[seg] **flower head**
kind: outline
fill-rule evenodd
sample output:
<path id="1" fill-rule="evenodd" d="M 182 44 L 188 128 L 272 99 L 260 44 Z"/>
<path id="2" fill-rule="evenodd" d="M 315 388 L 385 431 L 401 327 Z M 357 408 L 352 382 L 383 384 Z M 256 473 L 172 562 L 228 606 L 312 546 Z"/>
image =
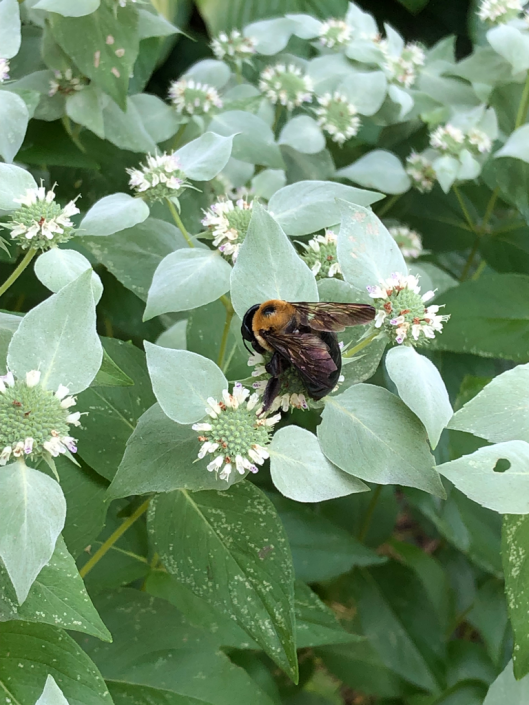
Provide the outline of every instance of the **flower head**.
<path id="1" fill-rule="evenodd" d="M 423 249 L 421 236 L 415 231 L 406 226 L 395 226 L 389 228 L 389 232 L 395 240 L 402 254 L 406 259 L 411 260 L 418 258 L 422 253 Z"/>
<path id="2" fill-rule="evenodd" d="M 269 66 L 264 69 L 260 75 L 259 88 L 269 99 L 272 103 L 284 105 L 290 110 L 306 102 L 311 102 L 313 89 L 312 82 L 309 77 L 305 76 L 300 68 L 293 64 L 286 65 L 279 63 L 274 66 Z"/>
<path id="3" fill-rule="evenodd" d="M 12 373 L 0 377 L 0 465 L 5 465 L 10 459 L 28 456 L 36 458 L 50 456 L 56 457 L 69 451 L 77 452 L 76 441 L 70 434 L 70 424 L 79 426 L 80 412 L 73 413 L 69 410 L 75 403 L 75 398 L 70 396 L 68 388 L 61 385 L 56 393 L 46 389 L 40 383 L 40 371 L 32 370 L 27 373 L 24 379 L 16 379 Z"/>
<path id="4" fill-rule="evenodd" d="M 260 397 L 255 393 L 250 396 L 250 391 L 237 382 L 231 394 L 224 389 L 221 402 L 209 397 L 206 412 L 208 418 L 204 421 L 193 425 L 193 429 L 200 433 L 198 439 L 202 444 L 198 454 L 199 460 L 210 455 L 211 459 L 207 466 L 208 471 L 217 473 L 219 479 L 228 481 L 233 471 L 243 475 L 249 471 L 255 473 L 269 456 L 266 448 L 269 444 L 272 427 L 280 420 L 280 415 L 261 419 L 257 415 L 257 405 Z"/>
<path id="5" fill-rule="evenodd" d="M 222 60 L 233 63 L 240 66 L 243 62 L 249 63 L 249 59 L 256 51 L 256 43 L 252 38 L 243 36 L 239 30 L 233 30 L 228 34 L 225 32 L 220 32 L 212 41 L 210 46 L 216 58 Z"/>
<path id="6" fill-rule="evenodd" d="M 329 48 L 338 48 L 346 44 L 350 41 L 352 34 L 351 29 L 344 20 L 334 19 L 329 19 L 321 23 L 319 34 L 319 40 L 322 45 Z"/>
<path id="7" fill-rule="evenodd" d="M 162 200 L 166 198 L 175 198 L 186 184 L 186 177 L 180 168 L 180 162 L 175 153 L 165 154 L 159 155 L 147 155 L 145 166 L 140 164 L 140 168 L 131 168 L 126 170 L 130 176 L 129 183 L 130 187 L 138 193 L 145 194 L 146 199 L 152 201 Z"/>
<path id="8" fill-rule="evenodd" d="M 436 181 L 436 175 L 431 162 L 422 154 L 412 152 L 406 161 L 406 171 L 412 182 L 413 187 L 422 193 L 427 193 L 431 191 Z"/>
<path id="9" fill-rule="evenodd" d="M 12 240 L 16 240 L 18 244 L 24 250 L 31 246 L 44 251 L 60 243 L 68 241 L 73 235 L 74 225 L 70 217 L 80 212 L 74 201 L 70 201 L 64 208 L 55 202 L 55 194 L 53 190 L 46 192 L 45 188 L 43 186 L 26 190 L 26 194 L 13 200 L 20 204 L 19 208 L 10 215 L 10 221 L 1 225 L 10 231 Z"/>
<path id="10" fill-rule="evenodd" d="M 383 69 L 389 81 L 406 88 L 411 88 L 416 81 L 418 69 L 425 64 L 425 52 L 417 43 L 407 43 L 399 56 L 391 54 L 389 50 L 387 40 L 380 41 L 380 46 L 384 54 L 385 59 Z"/>
<path id="11" fill-rule="evenodd" d="M 325 235 L 318 235 L 310 240 L 307 244 L 300 243 L 305 250 L 301 256 L 307 264 L 317 279 L 332 278 L 343 279 L 337 256 L 337 237 L 333 231 L 327 230 Z"/>
<path id="12" fill-rule="evenodd" d="M 374 328 L 380 328 L 382 334 L 398 344 L 413 344 L 411 339 L 416 342 L 424 342 L 435 337 L 435 333 L 442 331 L 443 323 L 450 318 L 445 315 L 438 315 L 440 306 L 434 305 L 428 307 L 424 304 L 436 295 L 433 291 L 427 292 L 421 296 L 418 278 L 413 275 L 404 275 L 395 272 L 390 278 L 382 282 L 377 286 L 368 286 L 367 289 L 370 297 L 374 299 L 374 305 L 377 311 L 373 324 Z"/>
<path id="13" fill-rule="evenodd" d="M 241 198 L 235 201 L 225 197 L 221 197 L 205 211 L 205 216 L 202 220 L 202 224 L 213 234 L 213 245 L 218 248 L 224 257 L 235 262 L 241 245 L 246 235 L 251 218 L 253 202 Z"/>
<path id="14" fill-rule="evenodd" d="M 469 151 L 481 154 L 486 154 L 490 152 L 492 148 L 492 140 L 484 131 L 477 128 L 471 128 L 467 133 L 467 147 Z"/>
<path id="15" fill-rule="evenodd" d="M 87 79 L 81 76 L 74 76 L 71 68 L 62 71 L 54 71 L 54 79 L 50 80 L 50 89 L 48 93 L 49 97 L 53 96 L 57 93 L 67 96 L 79 91 L 83 89 L 87 85 L 88 81 Z"/>
<path id="16" fill-rule="evenodd" d="M 482 0 L 481 4 L 478 11 L 478 15 L 480 20 L 489 24 L 494 25 L 503 24 L 517 18 L 522 11 L 525 3 L 524 0 Z"/>
<path id="17" fill-rule="evenodd" d="M 214 87 L 196 81 L 192 79 L 182 79 L 170 83 L 169 96 L 178 113 L 186 115 L 202 115 L 210 113 L 213 108 L 223 108 L 223 103 L 217 91 Z"/>
<path id="18" fill-rule="evenodd" d="M 492 139 L 483 131 L 476 127 L 469 129 L 467 133 L 452 124 L 449 123 L 443 126 L 439 126 L 430 136 L 430 146 L 446 154 L 451 154 L 457 157 L 465 148 L 476 155 L 489 153 L 492 148 Z"/>
<path id="19" fill-rule="evenodd" d="M 1 84 L 9 79 L 9 61 L 6 59 L 0 58 L 0 84 Z"/>
<path id="20" fill-rule="evenodd" d="M 354 105 L 348 101 L 344 95 L 337 91 L 333 94 L 327 93 L 317 99 L 319 106 L 315 111 L 318 118 L 318 123 L 331 137 L 333 141 L 341 145 L 349 138 L 355 136 L 358 132 L 361 123 Z"/>

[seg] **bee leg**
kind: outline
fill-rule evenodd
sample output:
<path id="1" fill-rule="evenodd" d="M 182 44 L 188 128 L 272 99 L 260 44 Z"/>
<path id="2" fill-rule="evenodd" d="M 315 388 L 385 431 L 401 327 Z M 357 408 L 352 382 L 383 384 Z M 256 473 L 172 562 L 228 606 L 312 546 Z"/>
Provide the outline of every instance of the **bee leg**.
<path id="1" fill-rule="evenodd" d="M 266 386 L 263 398 L 263 405 L 260 414 L 261 415 L 265 414 L 271 407 L 273 402 L 277 396 L 281 387 L 281 382 L 279 377 L 271 377 Z"/>
<path id="2" fill-rule="evenodd" d="M 267 372 L 274 377 L 278 377 L 285 371 L 290 367 L 290 362 L 276 351 L 273 355 L 271 359 L 265 366 Z"/>

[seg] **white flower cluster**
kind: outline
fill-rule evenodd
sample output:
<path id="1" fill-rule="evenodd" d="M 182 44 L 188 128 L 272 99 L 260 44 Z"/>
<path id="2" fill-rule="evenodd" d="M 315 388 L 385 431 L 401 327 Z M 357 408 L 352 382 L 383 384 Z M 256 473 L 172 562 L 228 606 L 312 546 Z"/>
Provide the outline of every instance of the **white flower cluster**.
<path id="1" fill-rule="evenodd" d="M 249 62 L 249 57 L 256 53 L 256 43 L 252 38 L 243 36 L 239 30 L 232 30 L 229 35 L 225 32 L 220 32 L 218 36 L 213 39 L 210 46 L 215 56 L 218 60 L 232 60 L 240 65 L 244 61 Z"/>
<path id="2" fill-rule="evenodd" d="M 425 51 L 416 43 L 407 43 L 399 56 L 390 53 L 387 40 L 382 40 L 380 45 L 385 57 L 385 61 L 383 68 L 389 81 L 391 81 L 406 88 L 411 88 L 416 81 L 418 69 L 425 64 Z"/>
<path id="3" fill-rule="evenodd" d="M 206 216 L 201 220 L 202 224 L 210 230 L 213 236 L 213 245 L 218 248 L 221 254 L 235 263 L 242 243 L 247 233 L 251 217 L 253 202 L 240 198 L 235 202 L 229 198 L 221 197 L 204 212 Z"/>
<path id="4" fill-rule="evenodd" d="M 430 136 L 430 146 L 444 153 L 455 155 L 459 155 L 462 150 L 466 149 L 476 154 L 486 154 L 490 152 L 492 148 L 492 139 L 482 130 L 475 127 L 469 129 L 466 133 L 460 128 L 449 123 L 443 126 L 439 126 Z"/>
<path id="5" fill-rule="evenodd" d="M 522 0 L 482 0 L 478 13 L 479 19 L 484 22 L 495 25 L 499 24 L 503 24 L 517 18 L 523 10 L 525 2 Z"/>
<path id="6" fill-rule="evenodd" d="M 329 19 L 321 23 L 319 34 L 319 40 L 322 45 L 328 48 L 340 47 L 346 44 L 351 40 L 352 34 L 351 28 L 348 25 L 344 20 L 334 19 Z"/>
<path id="7" fill-rule="evenodd" d="M 0 58 L 0 84 L 8 80 L 9 78 L 9 72 L 10 68 L 9 65 L 9 61 L 6 59 Z"/>
<path id="8" fill-rule="evenodd" d="M 426 339 L 434 339 L 436 332 L 442 332 L 443 324 L 450 317 L 445 315 L 437 315 L 441 307 L 435 304 L 425 308 L 425 303 L 435 296 L 435 291 L 429 291 L 421 296 L 418 279 L 413 275 L 404 275 L 395 272 L 389 279 L 382 281 L 378 286 L 367 286 L 368 294 L 373 300 L 377 311 L 374 321 L 374 327 L 382 329 L 387 336 L 398 344 L 402 344 L 411 337 L 416 342 Z"/>
<path id="9" fill-rule="evenodd" d="M 299 243 L 304 247 L 305 251 L 302 255 L 302 257 L 316 277 L 320 279 L 337 277 L 341 278 L 342 271 L 337 256 L 337 235 L 331 230 L 327 230 L 324 235 L 318 235 L 306 243 Z"/>
<path id="10" fill-rule="evenodd" d="M 332 94 L 327 93 L 317 98 L 319 106 L 315 110 L 318 120 L 318 124 L 331 136 L 332 140 L 341 146 L 344 142 L 358 133 L 361 123 L 360 119 L 357 115 L 357 109 L 344 95 L 337 91 Z"/>
<path id="11" fill-rule="evenodd" d="M 280 104 L 286 107 L 290 110 L 312 100 L 313 85 L 309 77 L 304 75 L 301 69 L 297 66 L 293 64 L 287 65 L 280 63 L 273 66 L 268 66 L 261 72 L 259 83 L 259 88 L 269 99 L 273 104 Z"/>
<path id="12" fill-rule="evenodd" d="M 436 175 L 432 165 L 431 161 L 422 154 L 412 152 L 406 161 L 406 171 L 412 182 L 412 186 L 421 193 L 427 193 L 431 191 L 436 181 Z"/>
<path id="13" fill-rule="evenodd" d="M 86 79 L 73 75 L 72 69 L 68 68 L 63 72 L 56 70 L 54 73 L 54 79 L 50 80 L 50 88 L 48 94 L 49 97 L 53 97 L 57 93 L 67 96 L 79 91 L 86 87 L 87 83 Z"/>
<path id="14" fill-rule="evenodd" d="M 421 236 L 415 231 L 406 226 L 394 226 L 389 228 L 389 232 L 395 240 L 402 254 L 405 258 L 411 260 L 416 259 L 423 253 L 422 241 Z"/>
<path id="15" fill-rule="evenodd" d="M 128 168 L 126 172 L 130 175 L 129 186 L 138 193 L 145 193 L 151 201 L 174 197 L 186 183 L 186 178 L 180 167 L 180 162 L 175 153 L 165 154 L 159 155 L 147 155 L 145 166 L 140 164 L 140 168 Z"/>
<path id="16" fill-rule="evenodd" d="M 299 387 L 297 390 L 282 388 L 279 394 L 273 401 L 269 411 L 273 413 L 279 410 L 286 412 L 293 408 L 306 410 L 310 407 L 306 396 L 300 385 L 295 385 Z M 270 376 L 265 367 L 267 360 L 264 356 L 258 353 L 253 353 L 248 360 L 248 365 L 253 366 L 252 377 L 265 377 L 265 379 L 254 382 L 252 385 L 259 395 L 263 395 L 269 380 Z"/>
<path id="17" fill-rule="evenodd" d="M 178 113 L 189 115 L 197 115 L 208 114 L 212 108 L 223 108 L 223 103 L 217 91 L 214 87 L 196 81 L 192 79 L 182 79 L 170 83 L 169 96 Z"/>

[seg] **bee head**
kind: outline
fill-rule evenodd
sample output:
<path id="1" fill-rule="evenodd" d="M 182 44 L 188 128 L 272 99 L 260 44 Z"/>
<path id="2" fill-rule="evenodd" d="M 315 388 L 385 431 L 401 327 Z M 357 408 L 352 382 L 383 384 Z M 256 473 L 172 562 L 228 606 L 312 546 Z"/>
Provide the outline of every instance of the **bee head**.
<path id="1" fill-rule="evenodd" d="M 246 341 L 250 342 L 256 352 L 262 352 L 256 348 L 256 346 L 260 347 L 258 344 L 253 331 L 253 321 L 256 311 L 261 307 L 257 304 L 248 309 L 243 318 L 241 328 L 241 334 L 246 348 L 249 349 L 246 345 Z"/>

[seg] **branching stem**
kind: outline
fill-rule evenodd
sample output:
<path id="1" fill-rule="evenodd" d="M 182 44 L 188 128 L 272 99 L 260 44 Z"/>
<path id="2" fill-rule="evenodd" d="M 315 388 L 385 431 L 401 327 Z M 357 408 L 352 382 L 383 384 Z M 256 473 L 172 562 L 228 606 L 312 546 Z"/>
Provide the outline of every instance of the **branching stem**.
<path id="1" fill-rule="evenodd" d="M 35 255 L 38 249 L 31 247 L 26 253 L 24 257 L 19 264 L 11 274 L 6 280 L 0 287 L 0 296 L 2 296 L 20 276 L 30 263 Z"/>
<path id="2" fill-rule="evenodd" d="M 182 233 L 189 247 L 193 248 L 196 246 L 192 241 L 191 237 L 188 232 L 183 223 L 176 207 L 170 199 L 166 199 L 167 204 L 170 210 L 174 220 L 177 226 Z"/>

